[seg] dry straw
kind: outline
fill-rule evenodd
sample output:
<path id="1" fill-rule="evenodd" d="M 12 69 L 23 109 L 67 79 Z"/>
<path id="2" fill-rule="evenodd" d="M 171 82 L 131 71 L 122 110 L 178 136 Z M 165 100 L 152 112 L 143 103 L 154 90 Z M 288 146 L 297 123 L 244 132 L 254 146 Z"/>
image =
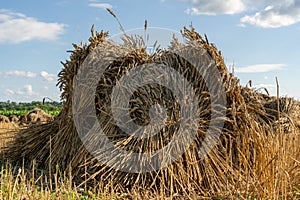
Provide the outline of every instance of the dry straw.
<path id="1" fill-rule="evenodd" d="M 296 116 L 293 112 L 298 104 L 290 98 L 282 98 L 278 100 L 274 97 L 257 92 L 250 88 L 241 86 L 238 79 L 228 72 L 221 53 L 207 38 L 203 39 L 193 28 L 184 28 L 182 32 L 183 37 L 187 40 L 187 44 L 182 44 L 175 39 L 170 45 L 170 49 L 183 48 L 190 42 L 196 43 L 199 47 L 204 48 L 215 62 L 220 73 L 225 87 L 227 104 L 225 124 L 219 141 L 205 159 L 199 159 L 198 154 L 205 129 L 210 119 L 209 103 L 210 99 L 203 81 L 186 63 L 178 64 L 178 69 L 184 69 L 185 75 L 191 77 L 202 108 L 201 129 L 194 142 L 181 158 L 168 167 L 149 173 L 128 173 L 116 171 L 100 163 L 87 152 L 78 135 L 73 121 L 72 110 L 73 81 L 81 65 L 89 53 L 97 47 L 106 48 L 109 56 L 109 44 L 106 40 L 108 33 L 104 31 L 93 33 L 89 39 L 89 44 L 75 45 L 69 60 L 63 63 L 63 68 L 59 75 L 58 85 L 62 92 L 61 97 L 64 103 L 61 113 L 53 122 L 47 124 L 32 126 L 17 133 L 13 141 L 8 144 L 4 150 L 7 159 L 13 162 L 22 161 L 23 157 L 28 164 L 35 159 L 40 168 L 48 169 L 50 163 L 56 165 L 65 170 L 71 169 L 78 183 L 108 183 L 123 191 L 134 189 L 147 193 L 153 191 L 168 197 L 180 196 L 207 195 L 212 196 L 216 195 L 231 198 L 266 197 L 271 199 L 280 195 L 286 197 L 295 197 L 294 188 L 300 188 L 299 167 L 300 153 L 296 142 L 299 142 L 298 129 L 296 125 Z M 150 56 L 145 49 L 136 49 L 111 64 L 107 69 L 97 88 L 96 99 L 97 116 L 101 125 L 106 125 L 106 134 L 120 146 L 130 151 L 144 152 L 159 149 L 172 138 L 172 128 L 164 129 L 158 137 L 147 140 L 139 140 L 125 135 L 113 125 L 108 125 L 111 115 L 109 95 L 117 79 L 129 70 L 141 64 L 165 61 L 175 62 L 165 51 Z M 143 91 L 138 100 L 150 104 L 167 96 L 167 100 L 173 97 L 167 92 L 158 86 L 149 89 L 157 90 L 155 94 Z M 133 107 L 140 108 L 131 114 L 136 120 L 142 122 L 146 119 L 144 107 L 137 103 Z M 123 42 L 128 46 L 134 46 L 138 43 L 144 41 L 126 36 Z M 170 120 L 176 122 L 178 114 L 175 109 L 169 112 L 175 117 Z M 285 134 L 278 134 L 277 127 L 285 127 Z M 173 109 L 178 105 L 172 103 Z M 281 138 L 281 145 L 277 142 Z M 281 117 L 278 121 L 279 111 Z M 120 48 L 120 54 L 124 47 Z"/>

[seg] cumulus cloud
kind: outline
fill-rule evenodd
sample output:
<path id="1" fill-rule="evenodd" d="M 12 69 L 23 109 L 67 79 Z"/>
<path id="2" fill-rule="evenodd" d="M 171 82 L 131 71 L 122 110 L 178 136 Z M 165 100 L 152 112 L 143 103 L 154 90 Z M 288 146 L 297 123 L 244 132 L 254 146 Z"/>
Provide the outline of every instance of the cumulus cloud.
<path id="1" fill-rule="evenodd" d="M 107 8 L 111 9 L 112 7 L 112 5 L 108 3 L 90 3 L 89 6 L 92 7 L 103 9 L 107 9 Z"/>
<path id="2" fill-rule="evenodd" d="M 36 77 L 36 73 L 31 72 L 27 71 L 28 72 L 24 71 L 14 70 L 13 71 L 1 72 L 0 73 L 1 74 L 7 77 L 19 77 L 32 78 Z"/>
<path id="3" fill-rule="evenodd" d="M 32 101 L 42 101 L 43 97 L 47 97 L 56 101 L 60 101 L 60 94 L 58 89 L 53 85 L 46 86 L 40 80 L 39 82 L 27 83 L 22 86 L 21 84 L 15 84 L 7 83 L 0 85 L 2 90 L 0 92 L 0 101 L 6 101 L 8 100 L 17 102 Z"/>
<path id="4" fill-rule="evenodd" d="M 246 25 L 250 25 L 265 28 L 277 28 L 291 25 L 300 22 L 300 1 L 298 0 L 237 0 L 230 0 L 226 1 L 222 0 L 212 0 L 208 1 L 202 0 L 168 0 L 170 1 L 176 1 L 188 3 L 191 5 L 190 8 L 186 9 L 185 12 L 192 15 L 215 15 L 228 14 L 232 15 L 236 14 L 247 13 L 244 17 L 240 18 L 240 27 L 246 27 Z M 166 0 L 160 0 L 163 2 L 168 1 Z"/>
<path id="5" fill-rule="evenodd" d="M 204 0 L 192 0 L 192 8 L 186 9 L 186 13 L 194 15 L 201 15 L 201 14 L 205 15 L 209 15 L 228 14 L 235 14 L 243 12 L 246 8 L 244 2 L 241 0 L 226 0 L 228 1 L 220 0 L 212 0 L 208 1 Z"/>
<path id="6" fill-rule="evenodd" d="M 24 86 L 23 88 L 18 90 L 16 93 L 16 94 L 28 96 L 32 96 L 36 94 L 33 92 L 33 90 L 32 85 L 24 85 Z"/>
<path id="7" fill-rule="evenodd" d="M 66 25 L 58 23 L 50 23 L 42 22 L 37 19 L 27 16 L 23 14 L 4 9 L 0 9 L 0 43 L 19 43 L 36 39 L 39 40 L 57 40 L 59 35 L 63 34 L 65 30 Z"/>
<path id="8" fill-rule="evenodd" d="M 270 5 L 265 8 L 264 10 L 257 12 L 253 15 L 247 15 L 240 19 L 241 25 L 244 26 L 247 24 L 264 28 L 277 28 L 291 25 L 300 22 L 300 2 L 298 1 L 291 0 L 287 0 L 280 3 L 274 5 Z"/>
<path id="9" fill-rule="evenodd" d="M 40 72 L 40 76 L 43 77 L 44 80 L 50 82 L 55 82 L 56 78 L 56 75 L 55 74 L 51 74 L 45 71 L 41 71 L 43 72 Z"/>
<path id="10" fill-rule="evenodd" d="M 258 65 L 254 65 L 238 68 L 236 68 L 235 71 L 239 73 L 258 73 L 269 72 L 278 70 L 282 70 L 286 68 L 287 66 L 284 64 L 256 64 Z"/>

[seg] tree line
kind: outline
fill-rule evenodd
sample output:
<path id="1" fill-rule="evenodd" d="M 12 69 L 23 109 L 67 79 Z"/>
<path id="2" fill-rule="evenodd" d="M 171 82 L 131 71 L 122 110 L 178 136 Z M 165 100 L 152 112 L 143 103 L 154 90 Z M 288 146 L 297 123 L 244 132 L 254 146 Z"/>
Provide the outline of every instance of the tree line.
<path id="1" fill-rule="evenodd" d="M 39 101 L 25 102 L 21 102 L 7 101 L 5 102 L 0 102 L 0 111 L 9 110 L 21 111 L 25 110 L 29 111 L 34 109 L 35 108 L 39 108 L 43 110 L 52 111 L 56 111 L 61 109 L 62 107 L 62 102 L 50 101 L 52 102 Z"/>

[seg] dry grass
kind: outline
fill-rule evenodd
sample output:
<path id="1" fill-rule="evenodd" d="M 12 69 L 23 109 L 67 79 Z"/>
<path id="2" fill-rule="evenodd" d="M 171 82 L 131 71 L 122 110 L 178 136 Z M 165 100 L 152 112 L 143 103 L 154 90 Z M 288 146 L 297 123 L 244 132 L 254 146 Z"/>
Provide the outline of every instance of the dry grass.
<path id="1" fill-rule="evenodd" d="M 93 188 L 89 188 L 85 191 L 84 188 L 76 187 L 72 180 L 72 176 L 68 176 L 57 168 L 56 169 L 51 176 L 47 176 L 43 171 L 36 169 L 34 165 L 31 169 L 27 169 L 23 167 L 13 167 L 7 163 L 1 163 L 0 180 L 0 199 L 11 200 L 16 200 L 14 199 L 23 200 L 50 200 L 57 199 L 64 200 L 83 199 L 81 200 L 90 199 L 121 199 L 119 194 L 108 192 L 111 191 L 109 188 L 103 188 L 102 193 L 97 187 Z"/>
<path id="2" fill-rule="evenodd" d="M 235 173 L 235 184 L 229 184 L 230 179 L 223 183 L 224 190 L 214 191 L 206 191 L 204 195 L 192 190 L 187 194 L 174 193 L 166 194 L 163 190 L 159 191 L 148 190 L 139 186 L 129 191 L 124 190 L 121 186 L 116 185 L 114 181 L 111 180 L 107 182 L 98 181 L 91 187 L 83 185 L 77 186 L 70 171 L 61 172 L 58 167 L 54 167 L 50 177 L 48 171 L 43 171 L 36 169 L 34 165 L 29 169 L 24 167 L 13 167 L 7 163 L 2 163 L 0 178 L 0 199 L 99 199 L 194 199 L 276 199 L 300 199 L 300 172 L 299 168 L 300 162 L 300 154 L 299 150 L 300 138 L 298 133 L 294 133 L 274 136 L 265 136 L 261 133 L 257 134 L 258 145 L 261 150 L 256 152 L 254 164 L 242 170 L 237 169 L 233 172 L 225 171 L 226 174 Z M 248 165 L 249 159 L 246 154 L 241 160 L 241 165 Z M 228 170 L 232 169 L 231 163 L 224 163 Z M 162 182 L 160 188 L 165 186 Z M 213 180 L 217 177 L 211 177 Z M 188 191 L 189 185 L 186 185 Z M 122 193 L 119 189 L 123 189 Z"/>

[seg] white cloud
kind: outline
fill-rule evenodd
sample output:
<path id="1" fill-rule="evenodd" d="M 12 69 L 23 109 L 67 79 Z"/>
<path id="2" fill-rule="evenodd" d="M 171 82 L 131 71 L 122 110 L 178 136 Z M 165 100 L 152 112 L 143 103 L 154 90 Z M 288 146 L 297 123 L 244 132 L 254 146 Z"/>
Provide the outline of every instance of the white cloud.
<path id="1" fill-rule="evenodd" d="M 29 17 L 21 13 L 13 12 L 9 10 L 0 9 L 0 43 L 19 43 L 36 39 L 39 40 L 57 40 L 59 35 L 63 34 L 65 29 L 66 25 L 58 23 L 48 23 L 39 21 L 35 18 Z"/>
<path id="2" fill-rule="evenodd" d="M 236 68 L 235 71 L 239 73 L 260 73 L 273 71 L 285 69 L 288 66 L 284 64 L 256 64 L 258 65 L 254 65 L 238 68 Z"/>
<path id="3" fill-rule="evenodd" d="M 8 95 L 12 95 L 16 93 L 14 91 L 9 89 L 5 89 L 5 92 L 4 93 Z"/>
<path id="4" fill-rule="evenodd" d="M 267 88 L 274 89 L 277 87 L 273 84 L 257 84 L 259 85 L 255 85 L 254 88 Z"/>
<path id="5" fill-rule="evenodd" d="M 278 4 L 275 4 L 267 6 L 264 10 L 257 12 L 253 15 L 247 15 L 240 19 L 241 25 L 244 26 L 246 25 L 244 24 L 248 24 L 264 28 L 277 28 L 291 25 L 300 22 L 300 1 L 288 0 L 286 0 Z"/>
<path id="6" fill-rule="evenodd" d="M 36 94 L 33 92 L 33 90 L 32 85 L 24 85 L 24 86 L 23 88 L 18 90 L 16 93 L 17 94 L 27 96 L 32 96 Z"/>
<path id="7" fill-rule="evenodd" d="M 275 95 L 276 87 L 276 85 L 274 84 L 257 84 L 259 85 L 255 85 L 253 88 L 257 90 L 261 90 L 259 91 L 264 92 L 264 90 L 265 88 L 270 95 Z"/>
<path id="8" fill-rule="evenodd" d="M 47 97 L 56 101 L 60 101 L 60 93 L 58 89 L 53 85 L 45 86 L 45 84 L 42 84 L 41 81 L 40 82 L 36 82 L 32 83 L 33 84 L 28 83 L 22 86 L 20 84 L 18 85 L 12 85 L 9 83 L 5 85 L 0 85 L 0 96 L 0 101 L 6 101 L 8 100 L 17 102 L 32 101 L 42 101 L 43 97 Z"/>
<path id="9" fill-rule="evenodd" d="M 2 74 L 7 77 L 21 77 L 32 78 L 36 77 L 36 74 L 32 72 L 27 71 L 29 72 L 24 71 L 12 70 L 14 71 L 1 72 L 0 74 Z"/>
<path id="10" fill-rule="evenodd" d="M 208 1 L 204 0 L 192 0 L 192 8 L 186 9 L 186 13 L 194 15 L 201 15 L 201 14 L 205 15 L 209 15 L 228 14 L 235 14 L 243 12 L 246 8 L 245 5 L 242 0 L 226 0 L 228 1 L 220 0 L 212 0 Z"/>
<path id="11" fill-rule="evenodd" d="M 92 7 L 103 9 L 107 9 L 107 8 L 111 9 L 112 7 L 112 5 L 108 3 L 90 3 L 89 6 Z"/>
<path id="12" fill-rule="evenodd" d="M 190 8 L 186 9 L 185 12 L 192 15 L 215 15 L 228 14 L 233 15 L 247 12 L 248 14 L 241 18 L 239 26 L 244 27 L 247 25 L 251 25 L 264 28 L 277 28 L 285 26 L 289 26 L 296 23 L 300 22 L 300 1 L 298 0 L 237 0 L 212 0 L 208 1 L 204 0 L 168 0 L 171 1 L 176 1 L 183 2 L 191 4 Z M 161 2 L 165 2 L 167 0 L 161 0 Z"/>
<path id="13" fill-rule="evenodd" d="M 40 76 L 43 77 L 44 80 L 50 82 L 55 82 L 56 78 L 56 75 L 54 74 L 49 74 L 49 73 L 45 71 L 41 71 L 43 72 L 40 72 Z"/>

